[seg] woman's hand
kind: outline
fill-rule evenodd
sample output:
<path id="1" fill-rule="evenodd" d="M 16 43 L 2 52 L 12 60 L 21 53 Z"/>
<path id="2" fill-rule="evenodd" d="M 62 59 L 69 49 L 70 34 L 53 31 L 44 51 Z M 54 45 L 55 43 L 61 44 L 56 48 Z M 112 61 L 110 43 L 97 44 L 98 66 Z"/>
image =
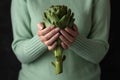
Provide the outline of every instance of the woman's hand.
<path id="1" fill-rule="evenodd" d="M 79 33 L 76 25 L 75 26 L 74 24 L 73 29 L 68 28 L 68 27 L 64 29 L 66 30 L 60 30 L 61 35 L 60 35 L 59 39 L 60 38 L 62 42 L 61 43 L 62 47 L 65 49 L 67 49 L 75 40 Z"/>
<path id="2" fill-rule="evenodd" d="M 38 30 L 37 34 L 40 38 L 41 42 L 42 42 L 47 46 L 49 50 L 51 50 L 55 49 L 56 45 L 57 45 L 57 41 L 55 41 L 59 38 L 60 32 L 59 34 L 60 30 L 59 28 L 55 28 L 54 26 L 46 27 L 48 28 L 42 29 L 44 28 L 44 24 L 43 23 L 39 23 L 38 26 Z"/>

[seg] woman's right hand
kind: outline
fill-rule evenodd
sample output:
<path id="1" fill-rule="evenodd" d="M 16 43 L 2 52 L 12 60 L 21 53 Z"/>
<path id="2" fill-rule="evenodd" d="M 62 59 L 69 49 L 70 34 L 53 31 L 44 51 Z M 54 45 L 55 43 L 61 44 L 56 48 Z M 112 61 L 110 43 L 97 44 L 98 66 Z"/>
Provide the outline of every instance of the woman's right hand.
<path id="1" fill-rule="evenodd" d="M 38 29 L 37 34 L 40 38 L 41 42 L 42 42 L 47 46 L 49 50 L 51 50 L 55 49 L 56 45 L 57 45 L 57 41 L 55 41 L 59 38 L 60 32 L 59 34 L 60 29 L 55 27 L 56 26 L 51 26 L 44 29 L 43 30 L 44 26 L 44 23 L 39 23 L 38 25 Z"/>

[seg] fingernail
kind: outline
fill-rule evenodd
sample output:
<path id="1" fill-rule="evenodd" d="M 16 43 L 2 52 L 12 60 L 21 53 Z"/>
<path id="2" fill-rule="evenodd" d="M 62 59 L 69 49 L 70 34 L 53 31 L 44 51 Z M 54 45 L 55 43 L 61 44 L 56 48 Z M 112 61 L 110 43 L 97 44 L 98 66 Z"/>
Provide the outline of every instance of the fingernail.
<path id="1" fill-rule="evenodd" d="M 49 27 L 52 29 L 55 27 L 53 26 Z"/>
<path id="2" fill-rule="evenodd" d="M 57 33 L 57 35 L 60 35 L 60 33 Z"/>
<path id="3" fill-rule="evenodd" d="M 41 29 L 43 29 L 43 26 L 40 24 L 38 24 L 38 28 Z"/>
<path id="4" fill-rule="evenodd" d="M 55 31 L 59 31 L 61 29 L 57 28 L 56 27 Z"/>
<path id="5" fill-rule="evenodd" d="M 44 27 L 40 27 L 41 31 L 43 28 Z"/>
<path id="6" fill-rule="evenodd" d="M 60 30 L 61 33 L 65 31 L 64 30 Z"/>
<path id="7" fill-rule="evenodd" d="M 68 28 L 65 28 L 65 30 L 68 30 Z"/>

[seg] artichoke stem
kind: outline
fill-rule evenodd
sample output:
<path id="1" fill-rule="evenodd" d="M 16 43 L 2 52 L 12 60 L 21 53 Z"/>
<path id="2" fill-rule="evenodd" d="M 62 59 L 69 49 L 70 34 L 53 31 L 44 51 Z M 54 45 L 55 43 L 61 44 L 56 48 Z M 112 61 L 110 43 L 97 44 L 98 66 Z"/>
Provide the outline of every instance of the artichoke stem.
<path id="1" fill-rule="evenodd" d="M 63 72 L 63 67 L 62 62 L 60 62 L 56 61 L 55 64 L 56 65 L 55 70 L 56 74 L 59 74 Z"/>
<path id="2" fill-rule="evenodd" d="M 63 59 L 62 54 L 63 50 L 61 46 L 57 46 L 54 51 L 55 60 L 54 64 L 55 66 L 55 70 L 56 74 L 59 74 L 63 72 Z"/>

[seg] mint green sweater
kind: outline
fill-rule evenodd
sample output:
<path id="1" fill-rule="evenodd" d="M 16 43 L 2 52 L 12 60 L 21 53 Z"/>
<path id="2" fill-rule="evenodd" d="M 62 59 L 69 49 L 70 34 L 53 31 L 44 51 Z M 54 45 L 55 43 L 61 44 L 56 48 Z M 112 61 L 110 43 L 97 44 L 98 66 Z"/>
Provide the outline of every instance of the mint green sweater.
<path id="1" fill-rule="evenodd" d="M 13 32 L 13 36 L 12 48 L 16 56 L 21 63 L 22 63 L 22 67 L 19 73 L 19 79 L 17 80 L 100 80 L 101 71 L 100 68 L 99 64 L 106 54 L 109 48 L 108 37 L 109 37 L 110 9 L 109 0 L 12 0 L 11 13 Z M 43 21 L 42 18 L 44 10 L 54 4 L 55 5 L 67 5 L 75 14 L 75 23 L 77 26 L 80 34 L 78 35 L 76 39 L 70 47 L 64 51 L 64 53 L 67 57 L 63 64 L 63 73 L 59 75 L 55 75 L 55 68 L 51 65 L 51 61 L 54 61 L 54 56 L 40 40 L 40 38 L 36 35 L 38 27 L 37 26 L 38 23 Z"/>

